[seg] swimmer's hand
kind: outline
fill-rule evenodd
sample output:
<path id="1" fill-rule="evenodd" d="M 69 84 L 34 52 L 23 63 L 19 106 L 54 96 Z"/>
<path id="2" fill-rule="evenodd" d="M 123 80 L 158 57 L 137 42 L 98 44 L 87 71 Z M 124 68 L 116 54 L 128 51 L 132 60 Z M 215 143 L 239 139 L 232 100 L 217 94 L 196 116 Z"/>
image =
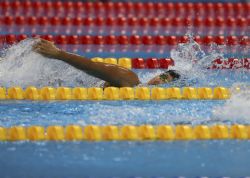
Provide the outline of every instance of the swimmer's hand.
<path id="1" fill-rule="evenodd" d="M 44 56 L 51 58 L 57 58 L 60 54 L 61 50 L 54 45 L 54 43 L 43 39 L 40 39 L 40 41 L 36 43 L 33 47 L 33 51 L 34 51 Z"/>

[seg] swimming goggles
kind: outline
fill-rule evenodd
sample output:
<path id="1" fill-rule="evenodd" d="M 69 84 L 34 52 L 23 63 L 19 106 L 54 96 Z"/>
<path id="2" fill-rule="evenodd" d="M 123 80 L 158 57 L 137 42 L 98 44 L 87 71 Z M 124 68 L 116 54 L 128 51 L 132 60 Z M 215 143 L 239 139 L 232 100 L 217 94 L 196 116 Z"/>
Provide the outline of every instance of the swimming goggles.
<path id="1" fill-rule="evenodd" d="M 159 75 L 161 76 L 159 76 L 162 81 L 167 82 L 168 82 L 167 78 L 168 80 L 167 74 L 169 73 L 166 72 L 162 74 Z"/>

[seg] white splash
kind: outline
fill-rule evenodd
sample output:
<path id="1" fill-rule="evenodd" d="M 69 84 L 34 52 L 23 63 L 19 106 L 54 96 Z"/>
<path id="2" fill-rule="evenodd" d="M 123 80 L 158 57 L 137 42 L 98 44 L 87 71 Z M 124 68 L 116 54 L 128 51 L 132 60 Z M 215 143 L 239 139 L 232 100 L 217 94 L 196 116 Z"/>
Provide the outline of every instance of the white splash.
<path id="1" fill-rule="evenodd" d="M 102 83 L 100 80 L 90 76 L 83 72 L 61 61 L 47 58 L 37 53 L 32 51 L 32 45 L 37 41 L 34 39 L 26 39 L 17 44 L 12 46 L 4 51 L 3 50 L 4 55 L 0 63 L 0 86 L 10 87 L 13 86 L 19 86 L 23 87 L 32 86 L 40 87 L 45 86 L 52 86 L 56 87 L 61 85 L 62 86 L 83 86 L 87 87 L 94 86 L 98 86 Z"/>
<path id="2" fill-rule="evenodd" d="M 4 56 L 2 60 L 0 60 L 0 86 L 10 87 L 13 86 L 19 86 L 23 87 L 32 86 L 40 87 L 45 86 L 71 86 L 98 87 L 104 82 L 96 78 L 92 77 L 81 71 L 61 61 L 44 57 L 32 51 L 32 45 L 37 41 L 33 39 L 27 39 L 3 51 Z M 163 87 L 172 86 L 182 87 L 185 86 L 194 86 L 200 81 L 209 86 L 209 83 L 206 79 L 206 68 L 211 65 L 212 61 L 217 58 L 223 59 L 223 54 L 219 51 L 221 51 L 218 46 L 212 46 L 210 54 L 206 54 L 201 48 L 198 43 L 196 43 L 191 35 L 189 35 L 189 43 L 179 44 L 178 47 L 170 52 L 171 56 L 175 62 L 175 66 L 171 68 L 178 70 L 183 78 L 177 81 L 162 85 Z M 153 77 L 162 73 L 162 70 L 158 70 L 136 71 L 142 83 L 146 83 Z"/>
<path id="3" fill-rule="evenodd" d="M 189 43 L 182 43 L 178 45 L 176 49 L 171 50 L 170 54 L 172 59 L 175 61 L 175 65 L 173 68 L 179 71 L 185 75 L 190 79 L 195 78 L 204 79 L 205 77 L 204 73 L 206 68 L 207 68 L 212 65 L 213 60 L 220 58 L 223 62 L 224 59 L 223 54 L 221 48 L 226 48 L 223 46 L 218 46 L 214 44 L 213 45 L 209 47 L 211 51 L 208 55 L 202 50 L 200 45 L 196 42 L 194 40 L 192 35 L 188 34 L 189 39 Z"/>
<path id="4" fill-rule="evenodd" d="M 233 122 L 239 122 L 250 123 L 250 86 L 248 86 L 245 84 L 235 84 L 231 89 L 231 91 L 232 95 L 230 99 L 226 101 L 226 103 L 222 106 L 218 107 L 213 110 L 213 119 L 224 121 L 225 120 L 229 120 Z M 240 87 L 240 91 L 239 89 Z"/>

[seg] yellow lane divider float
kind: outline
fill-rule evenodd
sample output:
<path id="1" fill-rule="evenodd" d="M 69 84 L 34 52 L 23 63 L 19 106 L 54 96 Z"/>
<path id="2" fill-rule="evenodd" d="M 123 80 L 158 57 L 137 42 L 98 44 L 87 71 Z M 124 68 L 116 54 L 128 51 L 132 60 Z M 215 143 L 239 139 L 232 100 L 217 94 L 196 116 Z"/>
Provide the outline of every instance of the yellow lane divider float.
<path id="1" fill-rule="evenodd" d="M 175 126 L 167 125 L 160 125 L 156 126 L 150 125 L 143 125 L 137 126 L 131 125 L 119 126 L 109 125 L 105 126 L 91 125 L 83 126 L 77 125 L 73 125 L 63 126 L 55 125 L 53 126 L 49 126 L 45 128 L 41 126 L 31 126 L 27 127 L 19 126 L 15 126 L 8 128 L 0 127 L 0 141 L 41 141 L 45 140 L 52 141 L 127 141 L 125 140 L 134 141 L 140 141 L 147 140 L 152 141 L 156 140 L 163 141 L 186 140 L 210 140 L 214 139 L 218 140 L 223 139 L 239 139 L 243 140 L 250 139 L 250 125 L 234 125 L 230 126 L 224 125 L 215 125 L 211 126 L 203 125 L 198 125 L 193 127 L 189 125 L 179 125 Z"/>
<path id="2" fill-rule="evenodd" d="M 91 58 L 91 61 L 96 62 L 101 62 L 105 63 L 114 64 L 130 69 L 132 68 L 132 65 L 131 58 L 127 58 L 125 57 L 117 59 L 115 58 L 106 58 L 94 57 L 96 58 Z"/>
<path id="3" fill-rule="evenodd" d="M 62 87 L 57 88 L 49 87 L 44 87 L 40 89 L 32 86 L 23 89 L 20 87 L 13 87 L 6 89 L 0 87 L 0 99 L 3 100 L 7 99 L 20 100 L 76 100 L 135 100 L 155 100 L 178 99 L 184 99 L 188 100 L 199 99 L 230 99 L 230 93 L 229 89 L 224 87 L 206 88 L 195 88 L 191 87 L 177 88 L 178 87 L 170 88 L 165 88 L 157 87 L 153 88 L 145 87 L 140 87 L 134 88 L 126 87 L 116 88 L 118 87 L 96 88 L 84 88 L 78 87 L 74 88 Z"/>

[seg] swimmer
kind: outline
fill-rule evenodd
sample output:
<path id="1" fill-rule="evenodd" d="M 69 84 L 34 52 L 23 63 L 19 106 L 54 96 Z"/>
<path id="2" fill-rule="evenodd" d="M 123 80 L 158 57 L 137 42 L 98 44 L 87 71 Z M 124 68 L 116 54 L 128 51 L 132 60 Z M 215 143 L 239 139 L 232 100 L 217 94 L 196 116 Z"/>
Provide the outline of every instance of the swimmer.
<path id="1" fill-rule="evenodd" d="M 38 53 L 46 57 L 56 59 L 63 61 L 80 70 L 81 70 L 90 75 L 96 77 L 105 81 L 104 87 L 114 86 L 115 87 L 133 87 L 141 83 L 138 78 L 137 74 L 130 70 L 126 68 L 117 65 L 97 62 L 94 62 L 81 56 L 64 51 L 56 47 L 53 42 L 48 41 L 43 39 L 39 39 L 41 40 L 33 46 L 33 50 Z M 169 70 L 156 76 L 146 83 L 149 85 L 155 85 L 167 83 L 179 79 L 181 75 L 177 71 L 173 70 Z"/>

